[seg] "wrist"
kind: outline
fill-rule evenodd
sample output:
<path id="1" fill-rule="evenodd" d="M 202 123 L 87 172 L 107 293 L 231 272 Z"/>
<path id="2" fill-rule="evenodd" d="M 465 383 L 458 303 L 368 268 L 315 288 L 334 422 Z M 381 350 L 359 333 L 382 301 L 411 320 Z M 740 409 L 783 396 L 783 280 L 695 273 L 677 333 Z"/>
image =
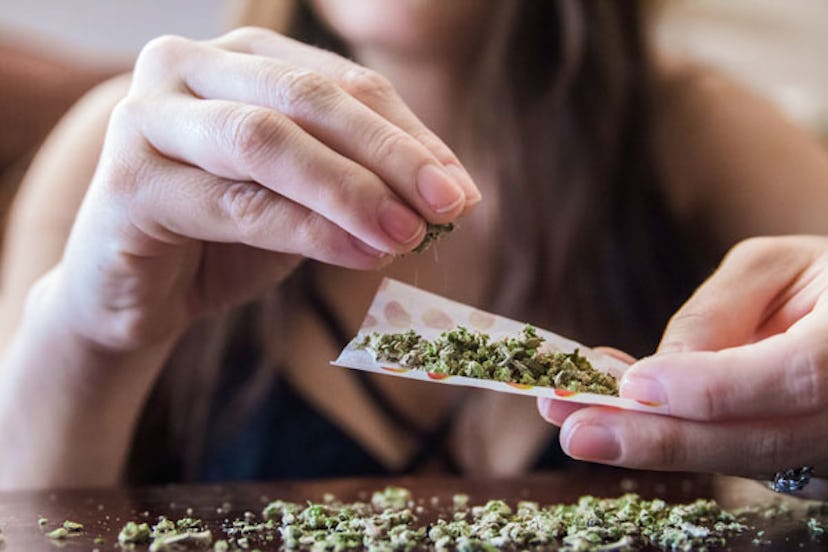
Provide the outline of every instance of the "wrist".
<path id="1" fill-rule="evenodd" d="M 169 318 L 162 323 L 156 324 L 137 314 L 118 313 L 111 309 L 96 307 L 99 302 L 96 298 L 84 298 L 65 277 L 63 266 L 58 265 L 34 283 L 27 296 L 24 307 L 21 325 L 27 332 L 40 335 L 49 342 L 59 342 L 79 352 L 112 360 L 123 357 L 140 356 L 149 351 L 172 348 L 187 328 L 184 324 L 172 324 Z M 153 331 L 142 331 L 141 327 L 154 327 Z"/>
<path id="2" fill-rule="evenodd" d="M 71 323 L 66 306 L 52 297 L 49 280 L 39 283 L 29 296 L 23 317 L 2 358 L 0 385 L 0 432 L 10 446 L 0 459 L 0 488 L 113 484 L 117 482 L 127 455 L 138 416 L 153 385 L 175 342 L 173 338 L 136 350 L 126 351 L 109 348 L 83 334 Z"/>

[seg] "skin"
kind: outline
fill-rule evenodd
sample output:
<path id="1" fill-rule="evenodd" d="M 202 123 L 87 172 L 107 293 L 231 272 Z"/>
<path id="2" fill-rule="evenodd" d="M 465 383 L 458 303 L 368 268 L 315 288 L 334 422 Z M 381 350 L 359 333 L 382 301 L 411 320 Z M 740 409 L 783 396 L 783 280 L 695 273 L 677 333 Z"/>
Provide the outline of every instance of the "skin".
<path id="1" fill-rule="evenodd" d="M 667 403 L 671 416 L 663 417 L 565 405 L 550 400 L 537 403 L 544 418 L 561 428 L 561 445 L 573 457 L 641 469 L 711 471 L 768 479 L 779 470 L 810 464 L 821 478 L 828 475 L 828 401 L 828 348 L 824 338 L 828 316 L 825 298 L 828 287 L 826 222 L 818 218 L 828 199 L 828 159 L 823 148 L 798 131 L 760 100 L 719 77 L 688 73 L 698 83 L 693 92 L 677 92 L 664 105 L 677 109 L 674 117 L 663 119 L 659 133 L 664 144 L 666 135 L 683 129 L 682 137 L 693 136 L 693 147 L 686 147 L 687 156 L 663 156 L 667 172 L 673 175 L 671 196 L 676 214 L 703 229 L 705 224 L 722 243 L 741 239 L 724 257 L 718 268 L 670 320 L 655 354 L 638 362 L 628 357 L 631 367 L 621 382 L 621 396 Z M 828 497 L 828 485 L 821 479 L 811 483 L 802 495 L 818 498 Z M 707 113 L 716 123 L 692 122 L 693 113 Z M 665 85 L 667 92 L 689 82 L 684 78 Z M 688 142 L 679 136 L 672 142 Z M 779 236 L 743 239 L 748 236 Z"/>
<path id="2" fill-rule="evenodd" d="M 455 12 L 436 1 L 393 3 L 366 0 L 351 12 L 337 11 L 321 0 L 316 7 L 370 69 L 260 29 L 242 29 L 206 43 L 169 37 L 150 42 L 140 55 L 132 79 L 97 90 L 65 121 L 32 168 L 12 216 L 4 260 L 1 314 L 6 346 L 0 369 L 0 432 L 7 440 L 0 462 L 0 488 L 101 485 L 118 482 L 137 417 L 173 345 L 194 320 L 256 296 L 282 281 L 305 257 L 330 264 L 319 269 L 321 291 L 353 331 L 382 274 L 402 278 L 468 303 L 481 302 L 486 269 L 494 262 L 487 246 L 498 204 L 492 175 L 462 165 L 451 149 L 454 106 L 462 99 L 458 69 L 482 37 L 470 26 L 458 50 L 425 38 L 441 36 L 432 25 L 483 18 L 478 3 L 457 2 Z M 810 463 L 824 474 L 828 453 L 816 433 L 824 424 L 828 364 L 824 352 L 825 237 L 753 239 L 733 249 L 715 275 L 676 316 L 668 327 L 664 343 L 682 344 L 684 353 L 660 353 L 630 370 L 662 383 L 673 417 L 655 417 L 590 408 L 565 412 L 555 403 L 539 404 L 545 419 L 562 424 L 561 441 L 570 455 L 621 465 L 659 469 L 697 469 L 757 475 L 770 467 L 743 463 L 745 456 L 771 450 L 775 469 Z M 742 239 L 761 234 L 828 234 L 828 162 L 822 149 L 762 101 L 710 73 L 664 63 L 660 68 L 657 140 L 671 212 L 687 228 L 709 228 L 713 247 L 723 252 Z M 404 464 L 414 445 L 383 421 L 344 372 L 326 367 L 336 351 L 308 310 L 297 311 L 285 377 L 389 467 Z M 552 430 L 518 398 L 477 394 L 460 415 L 452 446 L 465 468 L 501 474 L 524 469 Z M 389 398 L 427 427 L 453 404 L 457 391 L 386 380 L 379 383 Z M 395 258 L 418 244 L 426 222 L 449 222 L 465 214 L 464 230 L 441 245 L 439 267 L 428 256 Z M 805 392 L 805 399 L 781 401 L 768 395 L 774 381 Z M 378 10 L 395 23 L 392 33 L 368 16 Z M 729 341 L 708 330 L 712 322 L 727 325 Z M 780 360 L 796 349 L 794 377 Z M 738 366 L 734 380 L 722 376 L 721 363 Z M 622 394 L 635 391 L 632 376 L 623 383 Z M 611 425 L 611 438 L 593 427 Z M 614 438 L 619 454 L 607 459 Z"/>

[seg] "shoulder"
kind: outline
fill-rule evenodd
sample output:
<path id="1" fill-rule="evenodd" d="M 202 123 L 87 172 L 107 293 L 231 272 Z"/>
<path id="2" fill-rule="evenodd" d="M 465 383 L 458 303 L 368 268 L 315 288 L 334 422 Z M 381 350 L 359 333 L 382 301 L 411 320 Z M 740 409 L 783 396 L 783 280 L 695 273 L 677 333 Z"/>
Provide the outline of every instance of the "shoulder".
<path id="1" fill-rule="evenodd" d="M 5 231 L 0 269 L 0 340 L 7 335 L 19 318 L 26 295 L 34 282 L 59 262 L 78 209 L 94 174 L 103 143 L 110 114 L 115 106 L 126 93 L 130 82 L 130 76 L 120 76 L 100 84 L 89 92 L 72 107 L 54 128 L 34 158 L 13 201 Z"/>
<path id="2" fill-rule="evenodd" d="M 36 200 L 43 193 L 58 193 L 75 191 L 74 195 L 84 193 L 99 156 L 110 115 L 115 106 L 126 94 L 130 81 L 130 75 L 122 75 L 99 84 L 82 97 L 61 119 L 44 142 L 33 160 L 21 186 L 16 202 L 15 211 L 19 214 L 30 210 L 39 211 L 43 206 Z"/>
<path id="3" fill-rule="evenodd" d="M 828 154 L 816 138 L 792 122 L 772 103 L 726 75 L 711 68 L 675 59 L 660 59 L 656 65 L 654 84 L 654 124 L 655 152 L 670 206 L 680 222 L 706 224 L 721 248 L 751 235 L 801 232 L 808 233 L 828 233 L 824 212 L 828 196 Z M 796 200 L 790 199 L 791 194 L 798 194 Z M 774 217 L 767 216 L 772 209 Z"/>

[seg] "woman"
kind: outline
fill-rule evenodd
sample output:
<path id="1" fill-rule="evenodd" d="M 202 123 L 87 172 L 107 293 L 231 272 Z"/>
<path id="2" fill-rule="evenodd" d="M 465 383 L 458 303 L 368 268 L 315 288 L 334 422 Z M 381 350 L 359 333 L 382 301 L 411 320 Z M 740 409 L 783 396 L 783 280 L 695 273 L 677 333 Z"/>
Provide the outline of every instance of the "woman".
<path id="1" fill-rule="evenodd" d="M 5 487 L 111 484 L 125 476 L 138 481 L 190 478 L 288 477 L 423 470 L 431 466 L 489 473 L 509 473 L 554 464 L 553 431 L 523 399 L 361 376 L 326 366 L 346 337 L 353 334 L 380 278 L 385 274 L 594 343 L 612 344 L 638 355 L 651 351 L 665 321 L 716 258 L 742 238 L 768 233 L 826 233 L 828 163 L 819 148 L 749 93 L 699 70 L 648 60 L 636 4 L 609 2 L 348 2 L 298 3 L 291 30 L 300 39 L 350 55 L 354 62 L 263 29 L 244 28 L 207 43 L 163 37 L 142 50 L 129 84 L 113 82 L 82 104 L 44 151 L 18 202 L 6 252 L 4 289 L 7 338 L 0 388 L 0 426 L 10 445 L 0 461 L 0 479 Z M 780 404 L 766 395 L 737 396 L 732 389 L 754 389 L 741 379 L 722 379 L 716 368 L 723 355 L 704 353 L 702 367 L 655 365 L 693 361 L 694 353 L 645 360 L 632 371 L 651 379 L 701 373 L 685 400 L 674 397 L 672 379 L 664 385 L 675 419 L 540 404 L 546 419 L 564 424 L 563 447 L 573 456 L 651 468 L 726 470 L 756 476 L 808 462 L 824 475 L 828 449 L 813 447 L 737 465 L 731 460 L 751 449 L 743 429 L 758 431 L 757 443 L 772 443 L 786 418 L 771 422 L 727 422 L 758 416 L 755 398 L 775 413 L 825 418 L 824 356 L 794 373 L 809 402 Z M 681 349 L 717 350 L 797 328 L 816 341 L 817 297 L 824 288 L 824 238 L 783 238 L 748 242 L 736 250 L 667 329 Z M 439 245 L 439 263 L 430 255 L 403 255 L 420 243 L 428 223 L 450 222 L 462 217 L 462 229 Z M 670 455 L 672 445 L 692 427 L 698 443 L 714 446 L 710 465 L 695 465 L 693 455 Z M 653 426 L 646 449 L 636 454 L 625 423 Z M 603 434 L 595 416 L 617 423 L 618 436 Z M 787 372 L 777 365 L 760 382 L 784 381 Z M 645 393 L 642 377 L 625 381 L 627 393 Z M 727 393 L 694 410 L 717 384 Z M 785 334 L 768 339 L 781 352 L 792 337 Z M 723 330 L 705 338 L 710 314 Z M 30 288 L 23 316 L 16 302 Z"/>

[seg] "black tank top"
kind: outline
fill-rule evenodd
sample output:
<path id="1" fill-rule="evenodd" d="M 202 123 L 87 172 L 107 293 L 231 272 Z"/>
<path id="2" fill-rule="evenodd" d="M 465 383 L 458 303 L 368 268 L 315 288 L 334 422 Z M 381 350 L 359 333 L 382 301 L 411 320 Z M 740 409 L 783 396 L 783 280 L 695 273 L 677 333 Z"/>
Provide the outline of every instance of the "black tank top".
<path id="1" fill-rule="evenodd" d="M 285 378 L 277 376 L 272 382 L 264 400 L 228 438 L 211 442 L 205 452 L 200 479 L 208 481 L 321 478 L 326 477 L 402 475 L 419 472 L 425 465 L 449 473 L 459 473 L 459 469 L 448 448 L 448 440 L 452 425 L 464 403 L 461 397 L 433 428 L 424 430 L 391 403 L 367 372 L 355 371 L 350 372 L 368 396 L 391 423 L 412 437 L 417 445 L 416 452 L 402 469 L 388 470 L 360 444 L 303 398 Z M 222 395 L 232 396 L 255 369 L 260 352 L 253 339 L 238 342 L 228 354 L 228 364 L 234 367 L 225 372 L 233 377 L 220 387 Z M 334 341 L 344 347 L 350 338 L 336 314 L 318 292 L 309 289 L 307 298 L 322 325 Z M 552 439 L 535 461 L 535 469 L 555 469 L 568 460 L 558 446 L 557 439 Z"/>

